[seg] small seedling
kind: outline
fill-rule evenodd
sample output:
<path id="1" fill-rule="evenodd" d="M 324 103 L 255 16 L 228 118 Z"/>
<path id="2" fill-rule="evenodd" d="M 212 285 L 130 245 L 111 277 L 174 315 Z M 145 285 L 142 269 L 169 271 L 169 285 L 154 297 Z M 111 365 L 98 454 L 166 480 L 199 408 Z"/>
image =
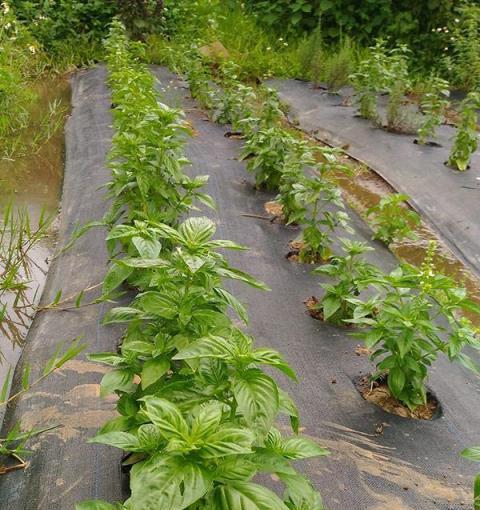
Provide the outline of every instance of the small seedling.
<path id="1" fill-rule="evenodd" d="M 420 217 L 416 212 L 408 208 L 405 204 L 409 197 L 403 194 L 389 194 L 382 198 L 378 204 L 369 208 L 366 213 L 368 217 L 372 217 L 372 226 L 374 230 L 373 239 L 378 239 L 388 245 L 393 241 L 400 241 L 405 238 L 415 239 L 415 235 L 412 228 L 420 223 Z"/>
<path id="2" fill-rule="evenodd" d="M 467 170 L 473 153 L 477 150 L 478 144 L 478 134 L 477 129 L 478 115 L 477 111 L 480 107 L 480 92 L 470 92 L 461 104 L 460 120 L 455 138 L 447 164 L 453 168 L 462 171 Z"/>

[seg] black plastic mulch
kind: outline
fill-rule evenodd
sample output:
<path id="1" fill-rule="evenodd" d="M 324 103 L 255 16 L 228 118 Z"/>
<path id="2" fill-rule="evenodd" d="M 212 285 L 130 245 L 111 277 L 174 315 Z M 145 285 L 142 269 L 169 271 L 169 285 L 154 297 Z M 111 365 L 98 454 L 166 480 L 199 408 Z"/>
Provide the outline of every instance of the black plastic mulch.
<path id="1" fill-rule="evenodd" d="M 455 131 L 453 127 L 442 125 L 438 130 L 438 136 L 435 140 L 442 147 L 414 145 L 413 141 L 417 136 L 392 133 L 375 127 L 372 122 L 354 116 L 357 109 L 354 105 L 343 106 L 352 102 L 351 98 L 345 101 L 352 92 L 348 90 L 344 96 L 332 94 L 320 89 L 315 89 L 307 82 L 292 80 L 269 80 L 266 84 L 278 90 L 280 98 L 290 106 L 289 118 L 299 124 L 299 128 L 328 143 L 345 147 L 348 154 L 363 161 L 397 190 L 410 195 L 410 202 L 447 242 L 452 250 L 475 271 L 480 275 L 480 150 L 473 156 L 470 170 L 462 173 L 451 169 L 443 164 L 448 158 Z M 379 101 L 381 111 L 386 98 Z"/>
<path id="2" fill-rule="evenodd" d="M 311 267 L 290 262 L 285 258 L 288 242 L 299 234 L 297 229 L 242 215 L 247 213 L 265 217 L 264 204 L 272 195 L 255 191 L 244 164 L 237 159 L 242 144 L 240 140 L 224 137 L 229 128 L 209 122 L 206 114 L 189 99 L 185 83 L 163 69 L 154 67 L 167 103 L 184 108 L 197 133 L 188 143 L 187 150 L 195 174 L 209 174 L 208 191 L 219 205 L 216 212 L 205 212 L 217 222 L 217 237 L 231 239 L 249 246 L 250 252 L 229 254 L 232 264 L 251 273 L 268 284 L 272 290 L 267 293 L 232 284 L 230 289 L 249 306 L 250 328 L 259 345 L 268 345 L 281 351 L 297 372 L 301 381 L 297 386 L 281 377 L 282 386 L 294 396 L 302 415 L 303 432 L 329 448 L 333 455 L 304 463 L 306 470 L 323 494 L 327 510 L 459 510 L 471 507 L 471 482 L 476 466 L 458 457 L 464 447 L 480 443 L 479 381 L 461 368 L 441 359 L 433 368 L 430 384 L 443 405 L 443 417 L 430 422 L 405 419 L 388 414 L 361 399 L 352 381 L 357 375 L 368 373 L 372 368 L 365 356 L 355 354 L 356 343 L 344 328 L 335 328 L 319 322 L 306 315 L 302 301 L 312 295 L 320 293 L 319 280 L 310 274 Z M 395 259 L 381 244 L 375 244 L 372 260 L 385 269 L 395 266 Z M 350 211 L 357 238 L 368 241 L 371 233 L 354 213 Z"/>

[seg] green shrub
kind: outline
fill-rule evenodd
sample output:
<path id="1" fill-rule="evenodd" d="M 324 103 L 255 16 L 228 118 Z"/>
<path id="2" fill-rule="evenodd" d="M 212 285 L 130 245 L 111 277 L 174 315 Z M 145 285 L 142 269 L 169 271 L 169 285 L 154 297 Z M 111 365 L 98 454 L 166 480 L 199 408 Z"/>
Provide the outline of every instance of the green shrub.
<path id="1" fill-rule="evenodd" d="M 451 47 L 452 58 L 447 59 L 447 65 L 450 78 L 454 85 L 466 90 L 475 89 L 480 89 L 480 6 L 472 3 L 465 6 L 460 9 L 452 25 L 451 37 L 449 39 L 449 44 Z"/>
<path id="2" fill-rule="evenodd" d="M 326 43 L 338 42 L 347 35 L 355 38 L 358 43 L 365 45 L 371 45 L 374 39 L 380 37 L 392 37 L 396 44 L 406 43 L 416 48 L 422 53 L 430 58 L 437 56 L 445 45 L 447 38 L 444 32 L 437 31 L 438 27 L 448 26 L 455 15 L 455 2 L 451 0 L 433 0 L 428 2 L 381 0 L 373 2 L 353 2 L 349 0 L 293 0 L 247 0 L 246 3 L 250 10 L 256 13 L 260 23 L 278 32 L 294 35 L 313 31 L 321 19 L 323 39 Z"/>
<path id="3" fill-rule="evenodd" d="M 19 20 L 26 24 L 35 35 L 38 41 L 46 51 L 57 55 L 64 51 L 93 56 L 98 49 L 95 44 L 100 42 L 106 33 L 107 27 L 116 12 L 113 3 L 102 0 L 89 0 L 85 1 L 71 0 L 11 0 L 11 4 Z M 95 48 L 89 48 L 92 44 Z"/>

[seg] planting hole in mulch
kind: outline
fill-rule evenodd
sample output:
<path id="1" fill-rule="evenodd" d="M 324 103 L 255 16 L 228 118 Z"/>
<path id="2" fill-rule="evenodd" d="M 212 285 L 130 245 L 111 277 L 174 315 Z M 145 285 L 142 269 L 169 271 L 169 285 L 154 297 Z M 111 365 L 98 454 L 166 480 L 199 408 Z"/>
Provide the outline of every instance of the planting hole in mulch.
<path id="1" fill-rule="evenodd" d="M 319 300 L 314 296 L 312 296 L 303 301 L 306 306 L 308 315 L 317 320 L 328 322 L 324 318 L 323 311 L 318 309 Z M 338 326 L 342 326 L 348 328 L 354 327 L 354 325 L 347 322 L 342 322 L 336 323 L 335 321 L 334 325 Z"/>
<path id="2" fill-rule="evenodd" d="M 286 254 L 286 258 L 290 261 L 299 263 L 312 264 L 325 264 L 329 261 L 318 257 L 314 260 L 300 260 L 300 251 L 304 248 L 305 244 L 301 241 L 294 240 L 289 242 L 290 251 Z"/>
<path id="3" fill-rule="evenodd" d="M 285 219 L 283 215 L 283 206 L 279 203 L 275 201 L 269 201 L 264 204 L 264 209 L 266 213 L 272 216 L 271 222 L 278 223 L 284 224 L 286 223 Z"/>
<path id="4" fill-rule="evenodd" d="M 311 296 L 311 297 L 306 299 L 303 304 L 305 304 L 307 309 L 307 313 L 314 319 L 324 321 L 324 316 L 322 311 L 318 309 L 317 308 L 319 301 L 315 296 Z"/>
<path id="5" fill-rule="evenodd" d="M 356 388 L 365 400 L 374 404 L 382 408 L 385 412 L 406 418 L 425 420 L 433 420 L 439 418 L 442 413 L 440 404 L 437 399 L 431 392 L 427 392 L 427 405 L 418 406 L 413 412 L 402 404 L 391 394 L 386 382 L 386 378 L 381 378 L 372 383 L 367 375 L 355 378 L 354 383 Z"/>

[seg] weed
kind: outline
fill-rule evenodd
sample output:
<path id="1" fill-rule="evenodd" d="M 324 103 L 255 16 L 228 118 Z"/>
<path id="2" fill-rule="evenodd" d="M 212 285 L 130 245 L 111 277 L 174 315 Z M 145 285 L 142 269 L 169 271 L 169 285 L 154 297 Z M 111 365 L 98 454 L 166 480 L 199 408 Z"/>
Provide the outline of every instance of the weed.
<path id="1" fill-rule="evenodd" d="M 336 92 L 343 86 L 347 85 L 349 82 L 349 78 L 354 70 L 356 59 L 355 49 L 350 38 L 346 37 L 341 43 L 338 48 L 334 51 L 326 58 L 324 74 L 324 80 L 330 92 Z"/>

